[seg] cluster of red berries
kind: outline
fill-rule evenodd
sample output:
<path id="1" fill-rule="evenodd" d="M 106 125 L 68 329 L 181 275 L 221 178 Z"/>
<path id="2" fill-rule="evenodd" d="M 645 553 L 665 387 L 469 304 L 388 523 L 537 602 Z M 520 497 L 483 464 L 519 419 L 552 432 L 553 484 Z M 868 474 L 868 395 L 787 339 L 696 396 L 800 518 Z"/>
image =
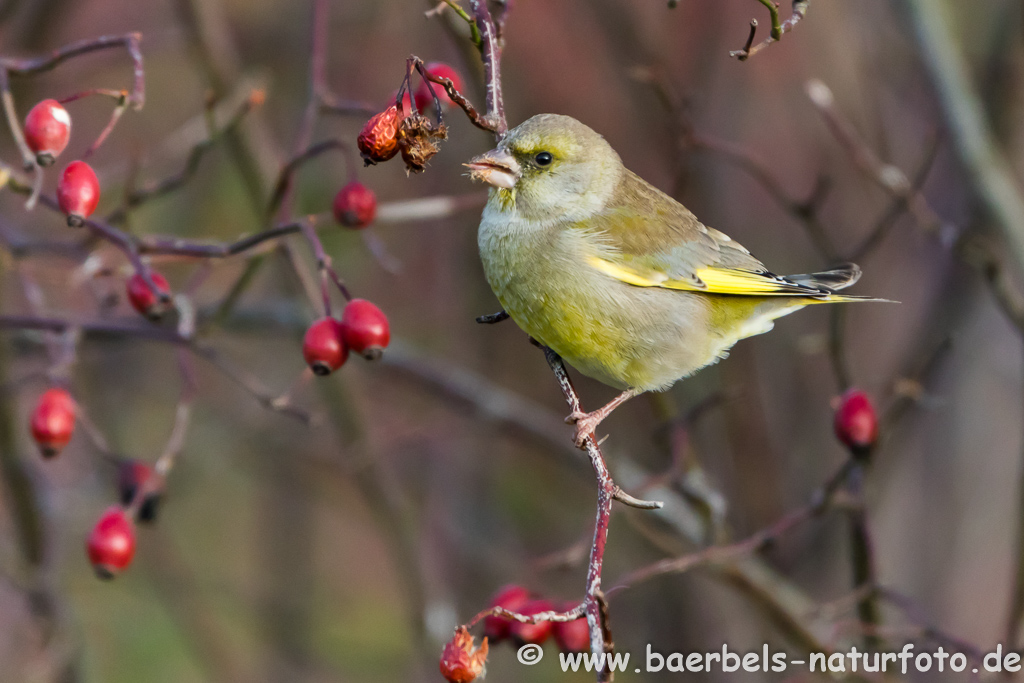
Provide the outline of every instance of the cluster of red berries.
<path id="1" fill-rule="evenodd" d="M 878 439 L 878 420 L 876 411 L 869 397 L 865 392 L 854 388 L 846 391 L 839 399 L 834 418 L 834 430 L 837 437 L 842 443 L 846 445 L 855 456 L 862 457 L 867 456 Z"/>
<path id="2" fill-rule="evenodd" d="M 51 166 L 68 145 L 71 129 L 71 118 L 66 109 L 56 100 L 46 99 L 35 105 L 26 116 L 24 127 L 25 140 L 28 147 L 36 156 L 37 163 L 41 166 Z M 88 163 L 76 159 L 66 166 L 60 176 L 57 188 L 58 207 L 67 215 L 68 224 L 78 228 L 96 209 L 100 196 L 100 188 L 97 176 Z M 136 274 L 127 283 L 128 297 L 134 308 L 147 317 L 155 320 L 162 316 L 168 308 L 166 296 L 159 296 L 150 289 L 141 275 Z M 169 295 L 170 289 L 166 279 L 158 273 L 152 271 L 151 276 L 153 283 L 162 294 Z M 369 221 L 375 211 L 375 199 L 372 210 Z"/>
<path id="3" fill-rule="evenodd" d="M 46 99 L 35 105 L 26 116 L 24 127 L 25 140 L 28 147 L 36 156 L 37 163 L 43 167 L 52 165 L 69 143 L 71 128 L 71 118 L 66 109 L 56 100 Z M 79 228 L 95 210 L 100 196 L 99 182 L 93 169 L 85 161 L 77 160 L 67 165 L 60 175 L 57 190 L 58 205 L 67 216 L 68 225 Z"/>
<path id="4" fill-rule="evenodd" d="M 470 683 L 483 675 L 489 646 L 510 639 L 517 647 L 529 644 L 540 646 L 552 636 L 561 652 L 588 652 L 590 643 L 588 625 L 585 618 L 564 622 L 541 621 L 534 624 L 524 623 L 501 616 L 487 616 L 484 625 L 484 637 L 479 648 L 474 648 L 473 639 L 465 626 L 457 627 L 452 639 L 444 646 L 439 664 L 441 673 L 449 683 Z M 511 585 L 503 588 L 492 598 L 489 608 L 499 607 L 515 613 L 530 616 L 553 611 L 567 611 L 575 607 L 575 603 L 557 605 L 547 600 L 538 598 L 521 586 Z"/>
<path id="5" fill-rule="evenodd" d="M 525 623 L 498 616 L 490 616 L 485 619 L 484 634 L 491 643 L 497 643 L 508 638 L 518 646 L 525 644 L 541 645 L 552 636 L 561 652 L 585 652 L 589 650 L 589 632 L 586 618 L 581 618 L 566 622 L 553 622 L 543 621 L 533 624 Z M 526 589 L 517 585 L 510 585 L 500 590 L 492 599 L 489 607 L 497 607 L 528 616 L 550 611 L 566 611 L 575 607 L 577 603 L 556 604 L 544 599 L 535 597 Z"/>
<path id="6" fill-rule="evenodd" d="M 346 306 L 340 320 L 329 316 L 317 320 L 308 328 L 304 338 L 303 353 L 306 362 L 316 375 L 325 376 L 341 367 L 346 361 L 350 351 L 361 355 L 368 360 L 378 360 L 390 341 L 390 330 L 387 318 L 383 312 L 371 302 L 361 299 L 352 299 Z"/>

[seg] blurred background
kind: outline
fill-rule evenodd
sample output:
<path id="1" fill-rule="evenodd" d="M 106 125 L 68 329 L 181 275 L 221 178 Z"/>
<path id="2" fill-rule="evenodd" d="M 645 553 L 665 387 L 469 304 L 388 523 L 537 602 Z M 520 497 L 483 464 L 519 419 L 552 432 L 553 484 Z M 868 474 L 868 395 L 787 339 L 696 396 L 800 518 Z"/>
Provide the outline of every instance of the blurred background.
<path id="1" fill-rule="evenodd" d="M 993 280 L 1014 289 L 1019 271 L 986 208 L 937 98 L 909 0 L 813 1 L 795 30 L 748 61 L 733 60 L 755 16 L 766 39 L 768 11 L 755 0 L 648 2 L 621 0 L 517 0 L 508 15 L 503 70 L 509 124 L 545 111 L 573 115 L 605 135 L 629 167 L 748 248 L 777 272 L 809 272 L 855 254 L 865 273 L 855 292 L 897 300 L 834 312 L 814 308 L 779 321 L 772 333 L 739 343 L 728 359 L 662 394 L 634 399 L 603 424 L 604 450 L 620 485 L 642 497 L 667 501 L 662 513 L 615 508 L 605 564 L 605 589 L 632 570 L 709 545 L 742 539 L 803 505 L 848 456 L 832 432 L 833 399 L 850 383 L 870 393 L 883 416 L 882 440 L 863 476 L 863 498 L 879 583 L 903 596 L 913 608 L 881 607 L 885 641 L 935 650 L 917 626 L 924 623 L 987 652 L 1010 635 L 1021 509 L 1022 336 L 993 293 Z M 315 428 L 273 412 L 201 359 L 195 415 L 156 526 L 140 528 L 135 565 L 111 583 L 96 580 L 83 551 L 84 537 L 115 496 L 114 469 L 80 431 L 58 459 L 41 461 L 25 427 L 48 363 L 37 333 L 0 334 L 0 443 L 8 479 L 0 490 L 0 681 L 120 681 L 436 681 L 440 646 L 503 585 L 517 582 L 554 601 L 582 599 L 596 492 L 589 462 L 571 446 L 566 406 L 542 355 L 512 323 L 480 327 L 473 318 L 499 309 L 480 268 L 475 237 L 483 191 L 464 176 L 462 162 L 492 147 L 492 138 L 452 111 L 449 138 L 424 174 L 407 177 L 398 161 L 357 171 L 380 200 L 382 218 L 365 233 L 328 226 L 320 235 L 353 294 L 374 301 L 388 314 L 395 342 L 381 363 L 354 357 L 334 376 L 297 386 L 293 399 L 323 419 Z M 259 201 L 295 145 L 308 93 L 310 3 L 273 0 L 8 0 L 0 4 L 3 55 L 35 55 L 86 37 L 142 31 L 147 105 L 127 114 L 92 160 L 105 190 L 99 213 L 114 209 L 128 177 L 158 179 L 177 172 L 203 131 L 203 110 L 211 96 L 230 110 L 256 87 L 266 102 L 209 152 L 186 187 L 130 213 L 132 232 L 226 241 L 261 228 Z M 799 526 L 748 558 L 644 580 L 609 595 L 616 648 L 639 657 L 648 643 L 661 652 L 761 648 L 798 652 L 862 642 L 854 606 L 849 516 L 840 508 Z M 382 108 L 401 82 L 408 54 L 452 64 L 463 74 L 471 100 L 482 103 L 481 68 L 452 12 L 426 19 L 430 3 L 331 0 L 327 80 L 336 95 Z M 116 452 L 152 462 L 167 441 L 181 389 L 173 348 L 136 338 L 85 337 L 72 376 L 73 392 Z M 207 342 L 278 394 L 302 373 L 301 332 L 317 315 L 281 251 L 271 251 L 232 314 L 203 334 Z M 1017 172 L 1022 161 L 1022 10 L 1019 2 L 932 0 L 953 35 L 1001 153 Z M 118 272 L 90 280 L 80 261 L 44 251 L 17 260 L 43 288 L 48 313 L 74 319 L 136 320 L 125 302 L 100 312 L 95 293 L 121 292 L 124 264 L 109 247 L 96 247 Z M 106 50 L 11 84 L 21 116 L 39 99 L 130 85 L 131 65 L 123 52 Z M 834 109 L 865 147 L 915 181 L 939 221 L 930 225 L 862 169 L 805 92 L 809 79 L 819 79 L 834 92 Z M 341 154 L 312 160 L 297 176 L 295 214 L 323 213 L 349 176 Z M 2 193 L 0 219 L 9 231 L 38 240 L 66 242 L 68 229 L 54 212 L 25 212 L 23 196 Z M 557 671 L 554 645 L 541 665 L 524 669 L 507 643 L 492 648 L 488 681 L 593 680 Z M 89 98 L 69 104 L 75 128 L 68 159 L 81 154 L 110 118 L 110 101 Z M 214 263 L 194 296 L 202 313 L 214 312 L 248 263 L 244 256 Z M 13 509 L 28 489 L 35 501 L 43 560 L 30 562 Z M 397 201 L 468 195 L 453 215 L 398 220 Z M 0 246 L 0 311 L 26 312 L 10 248 Z M 353 140 L 368 116 L 323 116 L 311 138 Z M 179 290 L 204 266 L 195 260 L 154 260 Z M 590 410 L 612 398 L 614 390 L 573 374 Z M 790 674 L 692 674 L 693 680 L 806 680 Z M 295 236 L 295 254 L 315 273 L 306 245 Z M 12 164 L 19 152 L 4 134 L 0 152 Z M 623 681 L 668 675 L 627 673 Z"/>

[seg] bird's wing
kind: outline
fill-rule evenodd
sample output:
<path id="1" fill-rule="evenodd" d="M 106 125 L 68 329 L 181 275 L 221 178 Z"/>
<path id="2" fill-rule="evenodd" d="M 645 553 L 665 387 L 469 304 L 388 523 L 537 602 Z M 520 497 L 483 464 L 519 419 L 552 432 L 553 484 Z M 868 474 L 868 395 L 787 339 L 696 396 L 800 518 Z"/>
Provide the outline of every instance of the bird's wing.
<path id="1" fill-rule="evenodd" d="M 819 296 L 828 294 L 830 289 L 775 275 L 741 245 L 719 231 L 702 225 L 692 213 L 676 201 L 627 171 L 615 195 L 604 211 L 573 227 L 589 232 L 596 249 L 587 257 L 589 265 L 614 278 L 631 285 L 710 293 L 759 296 Z"/>

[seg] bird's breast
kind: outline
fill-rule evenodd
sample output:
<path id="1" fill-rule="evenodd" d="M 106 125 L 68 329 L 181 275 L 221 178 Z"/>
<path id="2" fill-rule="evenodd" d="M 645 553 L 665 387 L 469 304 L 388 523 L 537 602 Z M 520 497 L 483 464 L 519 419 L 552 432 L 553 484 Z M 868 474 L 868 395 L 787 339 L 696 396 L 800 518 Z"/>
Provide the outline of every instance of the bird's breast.
<path id="1" fill-rule="evenodd" d="M 609 300 L 609 282 L 586 264 L 586 256 L 591 249 L 584 235 L 578 231 L 551 226 L 524 225 L 485 214 L 479 233 L 479 246 L 486 277 L 503 307 L 520 327 L 539 342 L 553 349 L 586 374 L 621 388 L 632 384 L 623 377 L 624 367 L 632 356 L 630 332 L 626 327 L 617 323 L 615 311 L 623 307 Z"/>

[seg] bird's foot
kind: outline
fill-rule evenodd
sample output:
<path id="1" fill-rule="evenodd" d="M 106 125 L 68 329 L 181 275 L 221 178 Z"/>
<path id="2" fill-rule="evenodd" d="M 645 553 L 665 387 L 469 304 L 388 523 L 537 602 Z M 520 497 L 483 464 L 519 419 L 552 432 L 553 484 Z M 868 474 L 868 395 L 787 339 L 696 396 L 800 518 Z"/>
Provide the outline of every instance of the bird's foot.
<path id="1" fill-rule="evenodd" d="M 574 442 L 577 448 L 584 448 L 584 444 L 588 436 L 592 436 L 596 439 L 595 429 L 606 416 L 606 413 L 602 410 L 598 410 L 590 413 L 575 411 L 568 416 L 565 421 L 570 424 L 575 424 L 575 429 L 573 437 Z"/>

